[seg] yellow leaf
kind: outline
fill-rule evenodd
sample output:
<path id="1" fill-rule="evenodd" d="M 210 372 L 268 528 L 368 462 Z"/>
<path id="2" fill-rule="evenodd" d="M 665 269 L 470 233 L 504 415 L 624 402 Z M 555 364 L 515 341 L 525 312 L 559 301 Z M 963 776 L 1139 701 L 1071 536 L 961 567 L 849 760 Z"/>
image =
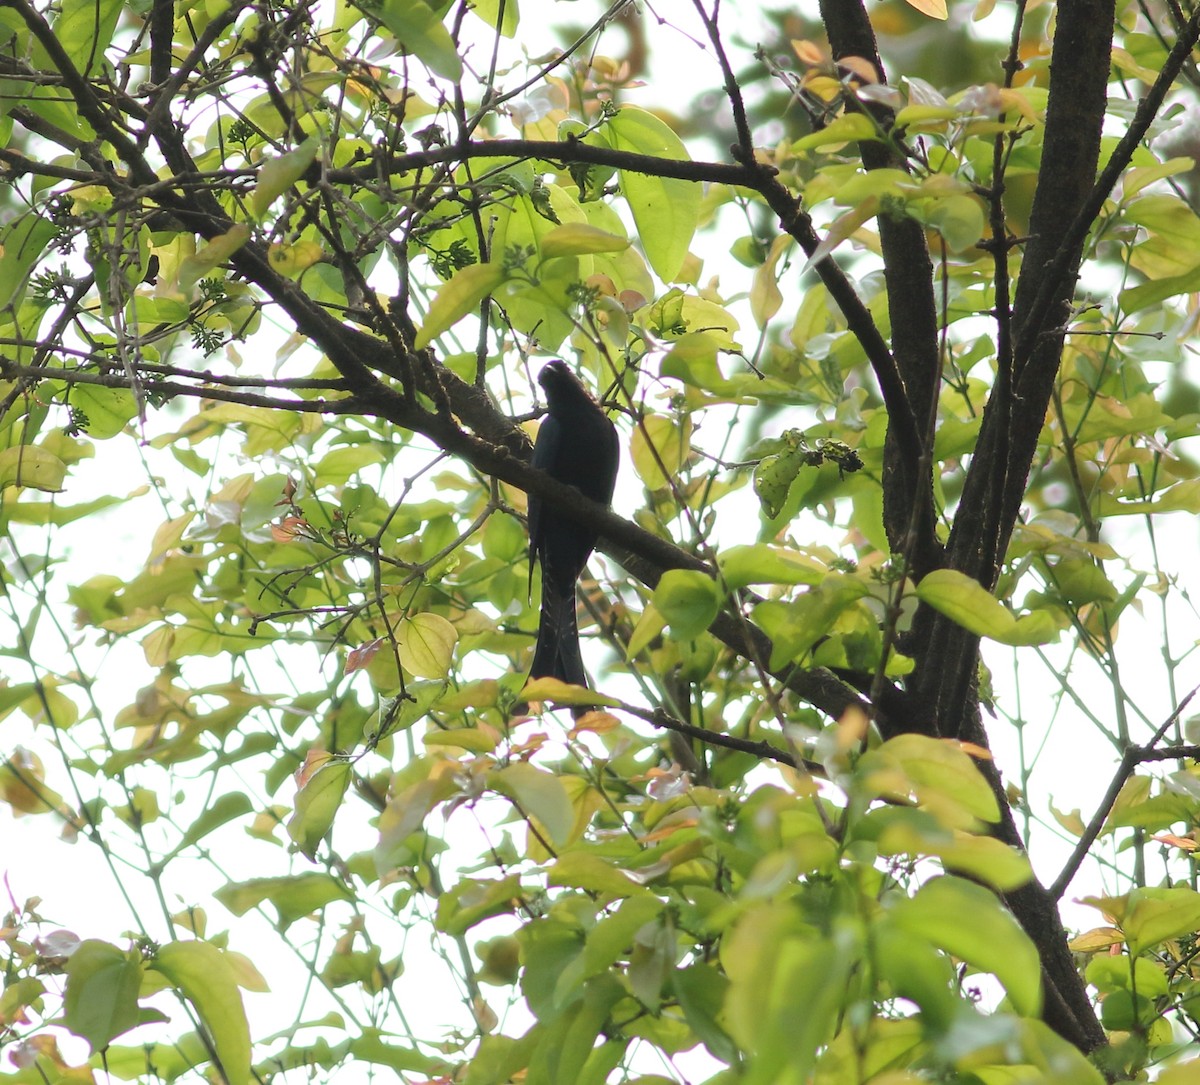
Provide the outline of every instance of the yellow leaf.
<path id="1" fill-rule="evenodd" d="M 1092 929 L 1070 940 L 1068 946 L 1073 952 L 1093 952 L 1115 945 L 1123 944 L 1125 940 L 1123 933 L 1118 929 L 1106 926 Z"/>
<path id="2" fill-rule="evenodd" d="M 905 0 L 908 4 L 916 10 L 932 18 L 945 21 L 948 17 L 946 0 Z"/>
<path id="3" fill-rule="evenodd" d="M 268 249 L 268 260 L 272 268 L 282 275 L 293 277 L 320 261 L 324 255 L 322 247 L 314 241 L 301 241 L 294 244 L 274 243 Z"/>
<path id="4" fill-rule="evenodd" d="M 763 329 L 769 320 L 779 311 L 783 300 L 777 281 L 776 269 L 781 256 L 790 248 L 793 240 L 790 235 L 780 235 L 774 239 L 766 261 L 756 270 L 749 296 L 752 315 L 758 327 Z"/>
<path id="5" fill-rule="evenodd" d="M 576 222 L 557 226 L 541 237 L 539 245 L 543 259 L 572 255 L 579 255 L 622 251 L 630 246 L 629 240 L 587 224 Z"/>

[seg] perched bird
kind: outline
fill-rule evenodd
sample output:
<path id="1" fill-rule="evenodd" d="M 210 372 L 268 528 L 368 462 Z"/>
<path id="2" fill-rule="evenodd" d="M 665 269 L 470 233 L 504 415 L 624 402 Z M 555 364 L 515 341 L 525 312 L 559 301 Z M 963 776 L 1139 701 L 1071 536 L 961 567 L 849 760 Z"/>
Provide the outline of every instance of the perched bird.
<path id="1" fill-rule="evenodd" d="M 530 678 L 549 676 L 580 687 L 588 684 L 580 653 L 575 596 L 576 583 L 597 541 L 597 533 L 530 493 L 528 500 L 528 521 L 530 540 L 530 576 L 535 557 L 542 566 L 542 596 L 538 635 Z M 612 500 L 619 462 L 619 447 L 616 429 L 597 402 L 564 361 L 554 359 L 541 370 L 538 379 L 547 397 L 548 411 L 537 434 L 531 465 L 578 489 L 586 496 L 607 506 Z"/>

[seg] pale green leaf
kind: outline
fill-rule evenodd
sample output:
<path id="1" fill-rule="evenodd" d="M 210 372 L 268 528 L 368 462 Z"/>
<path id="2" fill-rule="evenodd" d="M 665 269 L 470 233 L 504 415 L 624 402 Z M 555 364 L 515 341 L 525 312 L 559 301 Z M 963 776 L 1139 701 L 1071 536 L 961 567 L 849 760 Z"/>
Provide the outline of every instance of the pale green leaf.
<path id="1" fill-rule="evenodd" d="M 83 426 L 89 438 L 105 440 L 124 432 L 126 425 L 138 415 L 138 403 L 134 394 L 128 388 L 110 388 L 80 384 L 71 389 L 69 405 L 87 416 Z"/>
<path id="2" fill-rule="evenodd" d="M 503 37 L 513 38 L 519 25 L 519 7 L 518 0 L 472 0 L 471 11 L 491 29 L 497 29 L 497 22 L 500 21 L 499 31 Z"/>
<path id="3" fill-rule="evenodd" d="M 983 208 L 977 199 L 966 195 L 951 195 L 926 205 L 923 222 L 939 232 L 952 252 L 959 253 L 976 245 L 983 235 L 986 224 Z"/>
<path id="4" fill-rule="evenodd" d="M 239 223 L 232 226 L 227 232 L 212 239 L 199 252 L 185 258 L 180 264 L 178 272 L 178 284 L 181 291 L 187 295 L 200 279 L 206 276 L 246 244 L 250 237 L 250 227 L 244 223 Z"/>
<path id="5" fill-rule="evenodd" d="M 620 187 L 633 215 L 640 240 L 650 266 L 664 282 L 671 282 L 679 272 L 687 255 L 699 218 L 702 196 L 701 186 L 697 183 L 679 179 L 655 177 L 623 169 L 620 173 Z M 614 149 L 679 161 L 691 161 L 686 148 L 672 129 L 656 115 L 640 108 L 626 105 L 622 107 L 603 130 Z"/>
<path id="6" fill-rule="evenodd" d="M 576 888 L 608 897 L 626 897 L 649 894 L 649 891 L 640 886 L 624 872 L 597 854 L 587 852 L 573 851 L 559 858 L 550 868 L 547 875 L 549 885 Z"/>
<path id="7" fill-rule="evenodd" d="M 991 823 L 998 820 L 1000 811 L 994 793 L 970 756 L 955 743 L 915 733 L 897 735 L 864 754 L 856 766 L 856 781 L 873 797 L 911 798 L 947 816 L 949 826 L 960 827 L 976 818 Z"/>
<path id="8" fill-rule="evenodd" d="M 802 151 L 838 145 L 845 143 L 881 139 L 881 135 L 876 124 L 868 115 L 858 112 L 846 112 L 822 128 L 796 141 L 793 145 L 793 151 Z"/>
<path id="9" fill-rule="evenodd" d="M 1121 922 L 1132 955 L 1136 956 L 1148 949 L 1167 941 L 1200 929 L 1200 894 L 1184 885 L 1170 888 L 1147 887 L 1135 888 L 1129 893 L 1127 910 Z"/>
<path id="10" fill-rule="evenodd" d="M 0 229 L 0 311 L 6 311 L 19 305 L 29 284 L 30 272 L 58 231 L 52 222 L 36 214 L 29 213 L 23 215 L 10 224 Z"/>
<path id="11" fill-rule="evenodd" d="M 440 289 L 430 304 L 425 321 L 416 337 L 414 348 L 418 350 L 424 349 L 438 336 L 445 332 L 466 315 L 476 309 L 484 298 L 493 292 L 507 278 L 503 265 L 495 263 L 472 264 L 459 270 Z"/>
<path id="12" fill-rule="evenodd" d="M 635 470 L 649 490 L 660 490 L 676 480 L 690 453 L 691 418 L 676 418 L 664 415 L 648 414 L 635 427 L 631 438 L 630 451 Z"/>
<path id="13" fill-rule="evenodd" d="M 519 876 L 512 875 L 498 880 L 463 878 L 451 890 L 442 893 L 439 899 L 435 921 L 436 930 L 458 937 L 478 923 L 494 916 L 512 913 L 524 897 Z"/>
<path id="14" fill-rule="evenodd" d="M 719 554 L 718 563 L 724 582 L 728 588 L 734 589 L 754 584 L 817 584 L 830 573 L 827 566 L 797 550 L 763 544 L 750 544 L 731 547 Z"/>
<path id="15" fill-rule="evenodd" d="M 521 691 L 521 698 L 528 701 L 547 702 L 563 705 L 577 705 L 616 706 L 620 704 L 619 700 L 605 696 L 583 686 L 572 685 L 551 677 L 543 677 L 529 680 Z"/>
<path id="16" fill-rule="evenodd" d="M 781 257 L 786 253 L 793 243 L 793 237 L 785 234 L 775 238 L 765 261 L 756 269 L 753 279 L 749 298 L 752 315 L 757 326 L 762 329 L 779 310 L 783 302 L 783 296 L 778 284 L 777 266 Z"/>
<path id="17" fill-rule="evenodd" d="M 159 948 L 151 965 L 189 1000 L 212 1039 L 216 1057 L 228 1085 L 248 1085 L 250 1078 L 251 1050 L 248 1023 L 233 969 L 220 950 L 206 942 L 172 942 Z"/>
<path id="18" fill-rule="evenodd" d="M 17 445 L 0 451 L 0 490 L 9 486 L 29 487 L 46 492 L 62 492 L 67 466 L 59 457 L 35 445 Z"/>

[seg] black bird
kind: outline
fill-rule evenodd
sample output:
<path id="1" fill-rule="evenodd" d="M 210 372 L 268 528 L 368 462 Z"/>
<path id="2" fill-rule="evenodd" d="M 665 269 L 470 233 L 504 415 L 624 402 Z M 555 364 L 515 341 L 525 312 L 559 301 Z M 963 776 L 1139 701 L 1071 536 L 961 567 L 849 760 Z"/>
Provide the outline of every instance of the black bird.
<path id="1" fill-rule="evenodd" d="M 535 556 L 542 566 L 542 596 L 538 636 L 530 678 L 550 676 L 575 685 L 588 686 L 580 652 L 575 599 L 576 582 L 597 542 L 597 533 L 530 494 L 528 500 L 528 520 L 530 540 L 530 576 Z M 586 496 L 607 506 L 612 500 L 619 463 L 619 445 L 616 429 L 597 402 L 564 361 L 554 359 L 541 370 L 538 379 L 547 397 L 548 411 L 537 434 L 531 465 L 578 489 Z"/>

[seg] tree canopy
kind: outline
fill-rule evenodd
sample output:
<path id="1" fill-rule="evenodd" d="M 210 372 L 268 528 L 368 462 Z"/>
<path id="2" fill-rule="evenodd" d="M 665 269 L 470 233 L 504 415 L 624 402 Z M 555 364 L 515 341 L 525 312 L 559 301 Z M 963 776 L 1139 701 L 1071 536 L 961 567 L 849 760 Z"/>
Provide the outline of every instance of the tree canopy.
<path id="1" fill-rule="evenodd" d="M 243 0 L 0 0 L 0 645 L 0 788 L 7 837 L 35 818 L 101 858 L 109 880 L 77 891 L 122 917 L 61 925 L 23 869 L 1 926 L 0 1082 L 358 1080 L 376 1074 L 477 1085 L 684 1081 L 806 1083 L 1196 1081 L 1199 781 L 1187 707 L 1197 624 L 1186 593 L 1195 539 L 1179 547 L 1169 514 L 1199 512 L 1200 385 L 1189 363 L 1200 304 L 1200 240 L 1196 165 L 1200 10 L 1172 1 L 823 0 L 819 5 L 554 5 L 508 0 L 343 0 L 329 5 Z M 527 676 L 538 617 L 524 515 L 528 493 L 601 534 L 579 597 L 593 691 Z M 564 358 L 611 412 L 624 450 L 615 512 L 529 465 L 541 367 Z M 1055 779 L 1085 779 L 1088 809 L 1057 810 Z"/>

